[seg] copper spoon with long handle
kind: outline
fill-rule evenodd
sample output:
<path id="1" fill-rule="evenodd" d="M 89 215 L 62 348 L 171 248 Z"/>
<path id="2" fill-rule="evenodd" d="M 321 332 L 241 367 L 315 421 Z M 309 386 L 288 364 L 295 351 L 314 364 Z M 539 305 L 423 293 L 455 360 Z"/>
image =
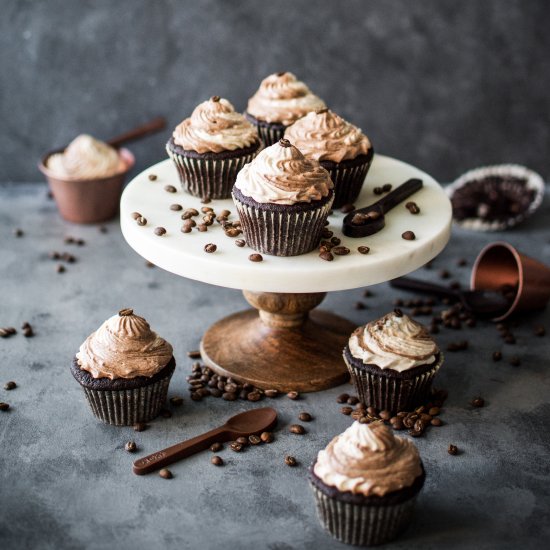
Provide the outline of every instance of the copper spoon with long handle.
<path id="1" fill-rule="evenodd" d="M 124 144 L 140 139 L 150 134 L 158 132 L 162 130 L 166 127 L 166 119 L 163 117 L 156 117 L 150 121 L 124 133 L 109 140 L 107 143 L 113 147 L 118 148 Z"/>
<path id="2" fill-rule="evenodd" d="M 266 407 L 250 410 L 233 416 L 223 425 L 208 432 L 136 460 L 133 464 L 133 472 L 138 475 L 146 474 L 161 468 L 206 449 L 214 442 L 222 442 L 232 440 L 242 436 L 258 435 L 265 431 L 272 429 L 277 423 L 277 412 L 272 408 Z"/>

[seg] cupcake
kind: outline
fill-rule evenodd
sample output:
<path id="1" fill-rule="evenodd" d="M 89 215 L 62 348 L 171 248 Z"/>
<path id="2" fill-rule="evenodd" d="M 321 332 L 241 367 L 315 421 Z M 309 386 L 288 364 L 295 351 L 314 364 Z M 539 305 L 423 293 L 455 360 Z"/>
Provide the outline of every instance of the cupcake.
<path id="1" fill-rule="evenodd" d="M 167 153 L 176 166 L 183 189 L 194 196 L 215 199 L 226 199 L 230 197 L 232 187 L 240 169 L 254 158 L 260 147 L 260 141 L 253 125 L 248 122 L 242 114 L 236 112 L 231 102 L 214 95 L 210 100 L 201 103 L 194 110 L 190 118 L 186 119 L 177 126 L 166 146 Z"/>
<path id="2" fill-rule="evenodd" d="M 424 326 L 405 315 L 399 309 L 380 318 L 356 329 L 351 336 L 347 345 L 344 349 L 344 359 L 361 402 L 380 410 L 387 410 L 394 414 L 400 411 L 409 411 L 423 404 L 428 400 L 433 379 L 443 362 L 442 354 Z"/>
<path id="3" fill-rule="evenodd" d="M 262 253 L 279 256 L 293 256 L 307 253 L 317 247 L 333 201 L 333 185 L 329 174 L 317 161 L 305 158 L 303 154 L 286 139 L 281 139 L 279 142 L 265 149 L 249 164 L 240 171 L 234 186 L 232 196 L 239 214 L 241 225 L 247 244 L 252 248 Z"/>
<path id="4" fill-rule="evenodd" d="M 359 194 L 371 164 L 373 156 L 373 148 L 368 138 L 360 129 L 328 109 L 324 108 L 307 114 L 285 130 L 285 137 L 293 144 L 307 157 L 319 161 L 321 165 L 329 171 L 333 182 L 335 195 L 333 208 L 339 208 L 346 204 L 351 204 L 355 201 Z"/>
<path id="5" fill-rule="evenodd" d="M 126 175 L 134 163 L 134 156 L 126 149 L 117 150 L 109 145 L 83 133 L 76 138 L 63 150 L 46 155 L 38 166 L 47 178 L 61 215 L 66 220 L 77 223 L 94 223 L 110 219 L 118 213 L 119 201 L 122 187 Z"/>
<path id="6" fill-rule="evenodd" d="M 282 138 L 287 127 L 308 113 L 325 107 L 325 103 L 310 91 L 306 84 L 300 81 L 291 72 L 280 72 L 269 76 L 262 81 L 258 90 L 249 100 L 245 116 L 256 126 L 263 143 L 267 146 L 272 145 Z"/>
<path id="7" fill-rule="evenodd" d="M 175 368 L 172 346 L 150 329 L 149 324 L 142 317 L 135 315 L 131 309 L 125 309 L 106 321 L 84 341 L 71 366 L 71 371 L 74 377 L 82 386 L 93 413 L 99 419 L 108 424 L 126 426 L 149 421 L 156 417 L 165 405 L 169 383 Z"/>
<path id="8" fill-rule="evenodd" d="M 316 501 L 318 516 L 324 528 L 334 537 L 344 543 L 363 546 L 383 544 L 396 538 L 410 523 L 416 498 L 424 484 L 425 476 L 423 465 L 415 445 L 408 439 L 394 436 L 392 430 L 380 422 L 365 425 L 355 421 L 344 433 L 335 437 L 318 455 L 310 470 L 310 482 Z"/>

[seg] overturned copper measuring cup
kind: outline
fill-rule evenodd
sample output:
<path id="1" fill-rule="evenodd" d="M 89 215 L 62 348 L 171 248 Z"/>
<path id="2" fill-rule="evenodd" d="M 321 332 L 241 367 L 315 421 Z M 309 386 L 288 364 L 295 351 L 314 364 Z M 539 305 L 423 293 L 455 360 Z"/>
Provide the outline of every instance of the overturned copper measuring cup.
<path id="1" fill-rule="evenodd" d="M 544 308 L 550 298 L 550 267 L 521 253 L 517 249 L 507 242 L 494 242 L 483 248 L 479 254 L 474 264 L 471 275 L 470 286 L 472 290 L 501 290 L 507 287 L 515 289 L 515 295 L 507 311 L 492 320 L 495 321 L 502 321 L 514 313 L 540 310 Z"/>

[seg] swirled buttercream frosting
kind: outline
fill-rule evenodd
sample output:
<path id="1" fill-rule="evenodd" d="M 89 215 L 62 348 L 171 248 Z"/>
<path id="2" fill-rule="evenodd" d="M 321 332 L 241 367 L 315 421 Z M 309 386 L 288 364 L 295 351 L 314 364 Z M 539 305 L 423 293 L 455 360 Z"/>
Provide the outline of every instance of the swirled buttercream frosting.
<path id="1" fill-rule="evenodd" d="M 361 360 L 365 364 L 372 364 L 382 369 L 391 369 L 401 372 L 421 365 L 434 363 L 439 350 L 436 344 L 430 336 L 426 328 L 406 315 L 392 312 L 379 319 L 356 329 L 351 336 L 348 345 L 352 356 Z"/>
<path id="2" fill-rule="evenodd" d="M 295 147 L 287 140 L 283 139 L 260 152 L 254 160 L 244 166 L 237 176 L 235 187 L 239 189 L 243 195 L 251 198 L 259 203 L 269 203 L 290 205 L 301 202 L 310 202 L 321 199 L 328 195 L 333 186 L 329 173 L 316 160 L 308 159 Z"/>
<path id="3" fill-rule="evenodd" d="M 350 492 L 367 496 L 381 496 L 411 486 L 422 473 L 420 456 L 414 444 L 408 439 L 394 436 L 392 429 L 379 422 L 368 424 L 362 424 L 356 421 L 344 432 L 333 439 L 324 450 L 319 451 L 313 471 L 326 485 L 334 487 L 343 492 Z"/>
<path id="4" fill-rule="evenodd" d="M 119 154 L 117 150 L 109 145 L 86 134 L 82 134 L 74 139 L 63 152 L 51 155 L 47 161 L 47 168 L 56 176 L 60 178 L 79 179 L 95 179 L 113 176 L 126 170 L 126 164 Z"/>
<path id="5" fill-rule="evenodd" d="M 359 128 L 348 122 L 338 115 L 327 109 L 322 109 L 307 114 L 285 130 L 285 138 L 289 139 L 306 157 L 318 160 L 327 160 L 338 162 L 348 159 L 353 159 L 360 155 L 366 155 L 371 148 L 371 144 L 368 138 Z"/>
<path id="6" fill-rule="evenodd" d="M 240 113 L 236 112 L 232 104 L 225 99 L 214 96 L 209 100 L 202 102 L 194 110 L 191 116 L 176 127 L 173 133 L 174 143 L 186 150 L 192 150 L 198 153 L 231 151 L 248 147 L 259 141 L 256 128 Z"/>
<path id="7" fill-rule="evenodd" d="M 90 373 L 94 378 L 125 379 L 134 378 L 139 376 L 152 377 L 169 363 L 173 355 L 173 349 L 171 345 L 153 331 L 145 319 L 133 314 L 132 309 L 124 310 L 105 321 L 102 325 L 85 340 L 76 356 L 81 369 Z"/>
<path id="8" fill-rule="evenodd" d="M 305 83 L 297 79 L 295 75 L 289 72 L 273 74 L 265 78 L 256 92 L 248 101 L 247 112 L 259 120 L 271 123 L 278 123 L 288 126 L 309 112 L 326 107 L 324 101 L 312 93 Z"/>

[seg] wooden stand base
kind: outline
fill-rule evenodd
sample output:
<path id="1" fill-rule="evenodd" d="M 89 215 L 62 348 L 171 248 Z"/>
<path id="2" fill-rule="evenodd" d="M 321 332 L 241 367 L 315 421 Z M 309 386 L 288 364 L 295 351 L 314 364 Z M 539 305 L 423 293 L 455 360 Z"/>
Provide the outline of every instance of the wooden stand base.
<path id="1" fill-rule="evenodd" d="M 218 374 L 232 377 L 241 382 L 247 382 L 263 389 L 276 389 L 283 392 L 294 390 L 302 392 L 317 391 L 340 385 L 349 378 L 342 356 L 342 351 L 356 325 L 336 315 L 323 311 L 310 311 L 322 302 L 327 293 L 295 294 L 286 294 L 242 291 L 248 302 L 258 310 L 248 310 L 231 315 L 217 322 L 206 331 L 201 342 L 201 353 L 204 362 Z"/>

